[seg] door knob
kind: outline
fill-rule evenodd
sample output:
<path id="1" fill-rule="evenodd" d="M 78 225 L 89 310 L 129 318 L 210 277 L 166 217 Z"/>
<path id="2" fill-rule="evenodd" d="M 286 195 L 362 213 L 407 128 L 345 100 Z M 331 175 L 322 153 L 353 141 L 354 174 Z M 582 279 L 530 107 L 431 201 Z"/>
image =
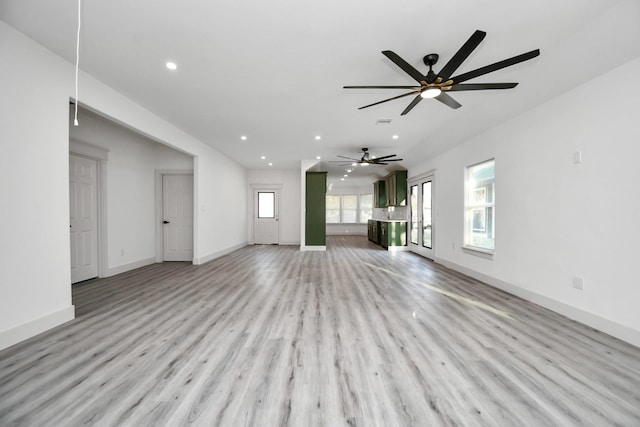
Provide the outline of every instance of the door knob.
<path id="1" fill-rule="evenodd" d="M 164 219 L 163 224 L 169 224 L 170 222 L 166 220 L 165 221 Z"/>

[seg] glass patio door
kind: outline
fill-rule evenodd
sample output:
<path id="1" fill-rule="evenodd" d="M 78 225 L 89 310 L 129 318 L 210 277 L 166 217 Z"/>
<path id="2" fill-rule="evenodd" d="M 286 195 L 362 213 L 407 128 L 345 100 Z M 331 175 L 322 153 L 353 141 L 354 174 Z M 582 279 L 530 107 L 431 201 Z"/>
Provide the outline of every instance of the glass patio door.
<path id="1" fill-rule="evenodd" d="M 434 233 L 433 214 L 433 200 L 434 178 L 433 174 L 429 174 L 421 177 L 411 179 L 409 183 L 410 203 L 410 241 L 409 246 L 410 250 L 428 258 L 433 259 L 434 255 L 434 246 L 433 237 Z"/>

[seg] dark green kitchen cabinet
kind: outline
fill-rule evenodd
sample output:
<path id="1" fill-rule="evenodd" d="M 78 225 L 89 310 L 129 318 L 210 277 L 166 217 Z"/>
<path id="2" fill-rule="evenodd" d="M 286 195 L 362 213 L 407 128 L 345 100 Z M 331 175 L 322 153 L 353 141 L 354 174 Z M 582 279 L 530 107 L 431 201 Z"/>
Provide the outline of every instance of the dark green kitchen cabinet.
<path id="1" fill-rule="evenodd" d="M 406 246 L 407 238 L 406 240 L 407 230 L 407 222 L 381 222 L 380 244 L 385 248 L 388 248 L 390 246 Z"/>
<path id="2" fill-rule="evenodd" d="M 406 206 L 407 202 L 407 170 L 399 170 L 390 174 L 385 177 L 386 199 L 386 206 Z"/>
<path id="3" fill-rule="evenodd" d="M 374 208 L 383 208 L 387 206 L 386 197 L 386 190 L 385 186 L 386 182 L 383 180 L 379 180 L 373 184 L 374 186 L 374 191 L 373 198 Z"/>
<path id="4" fill-rule="evenodd" d="M 368 239 L 374 243 L 379 244 L 380 244 L 381 226 L 381 222 L 376 220 L 368 220 Z"/>
<path id="5" fill-rule="evenodd" d="M 306 172 L 306 179 L 305 222 L 305 245 L 310 246 L 326 246 L 326 180 L 327 172 Z"/>

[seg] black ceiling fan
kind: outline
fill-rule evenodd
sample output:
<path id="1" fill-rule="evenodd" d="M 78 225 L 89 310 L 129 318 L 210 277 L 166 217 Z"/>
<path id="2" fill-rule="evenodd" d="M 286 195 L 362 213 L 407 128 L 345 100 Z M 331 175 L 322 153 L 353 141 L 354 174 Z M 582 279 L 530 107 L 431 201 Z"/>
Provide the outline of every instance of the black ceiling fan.
<path id="1" fill-rule="evenodd" d="M 344 159 L 350 160 L 352 163 L 347 163 L 338 166 L 344 166 L 357 164 L 366 165 L 370 164 L 377 165 L 388 165 L 388 162 L 402 161 L 404 159 L 390 159 L 396 156 L 396 154 L 392 154 L 379 157 L 371 157 L 368 148 L 362 148 L 363 155 L 360 159 L 352 158 L 338 155 L 337 157 Z M 330 161 L 333 162 L 345 162 L 342 160 L 340 161 Z"/>
<path id="2" fill-rule="evenodd" d="M 462 106 L 445 92 L 477 90 L 510 89 L 514 87 L 519 83 L 483 83 L 461 84 L 466 81 L 519 63 L 537 57 L 540 53 L 539 49 L 525 53 L 452 77 L 451 76 L 477 47 L 487 34 L 477 29 L 473 34 L 441 70 L 437 74 L 431 69 L 438 62 L 439 54 L 428 54 L 422 59 L 429 68 L 428 74 L 424 75 L 392 51 L 382 51 L 383 54 L 420 84 L 419 85 L 405 86 L 344 86 L 345 89 L 411 89 L 411 92 L 373 103 L 359 108 L 362 109 L 411 95 L 417 95 L 400 115 L 405 115 L 412 109 L 424 98 L 434 98 L 448 106 L 455 109 Z"/>

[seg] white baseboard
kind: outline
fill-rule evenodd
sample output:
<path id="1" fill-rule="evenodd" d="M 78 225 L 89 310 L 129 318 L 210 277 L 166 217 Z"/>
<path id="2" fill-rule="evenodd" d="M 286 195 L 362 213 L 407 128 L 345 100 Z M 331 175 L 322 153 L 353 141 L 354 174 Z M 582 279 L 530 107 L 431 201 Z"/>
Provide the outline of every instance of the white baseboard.
<path id="1" fill-rule="evenodd" d="M 314 245 L 313 246 L 301 245 L 300 247 L 300 251 L 326 251 L 326 246 Z"/>
<path id="2" fill-rule="evenodd" d="M 156 263 L 156 257 L 145 259 L 115 267 L 108 268 L 103 277 L 109 277 L 142 267 Z"/>
<path id="3" fill-rule="evenodd" d="M 4 331 L 0 332 L 0 350 L 4 349 L 48 330 L 55 327 L 72 320 L 75 318 L 75 307 L 71 305 L 62 309 L 31 321 Z"/>
<path id="4" fill-rule="evenodd" d="M 243 243 L 221 250 L 209 255 L 202 257 L 194 258 L 193 263 L 195 265 L 200 265 L 221 257 L 242 248 L 248 245 L 247 241 L 243 242 Z"/>
<path id="5" fill-rule="evenodd" d="M 278 244 L 280 245 L 287 246 L 296 246 L 300 245 L 300 241 L 299 240 L 297 241 L 282 241 Z"/>
<path id="6" fill-rule="evenodd" d="M 437 257 L 434 261 L 446 267 L 481 281 L 492 286 L 563 315 L 567 317 L 622 340 L 635 346 L 640 347 L 640 331 L 631 328 L 573 306 L 564 303 L 534 292 L 511 284 L 478 272 L 452 262 L 447 261 Z"/>

